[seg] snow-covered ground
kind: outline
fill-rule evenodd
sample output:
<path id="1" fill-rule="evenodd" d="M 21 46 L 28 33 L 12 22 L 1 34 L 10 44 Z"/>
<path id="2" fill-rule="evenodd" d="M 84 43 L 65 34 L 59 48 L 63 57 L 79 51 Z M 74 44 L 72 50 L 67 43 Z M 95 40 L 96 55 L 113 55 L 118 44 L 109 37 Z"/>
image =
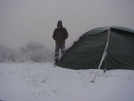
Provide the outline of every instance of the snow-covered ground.
<path id="1" fill-rule="evenodd" d="M 134 71 L 132 70 L 114 70 L 106 71 L 106 73 L 103 73 L 103 70 L 99 70 L 99 72 L 96 78 L 94 83 L 91 82 L 96 72 L 97 71 L 92 69 L 90 70 L 74 70 L 66 69 L 58 67 L 53 67 L 52 63 L 1 63 L 0 66 L 0 101 L 53 101 L 134 101 Z"/>

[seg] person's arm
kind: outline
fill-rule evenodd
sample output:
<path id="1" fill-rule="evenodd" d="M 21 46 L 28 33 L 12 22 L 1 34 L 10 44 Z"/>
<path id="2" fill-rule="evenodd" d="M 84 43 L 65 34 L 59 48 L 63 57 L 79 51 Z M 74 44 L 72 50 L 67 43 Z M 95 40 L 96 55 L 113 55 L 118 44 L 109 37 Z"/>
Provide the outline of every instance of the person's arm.
<path id="1" fill-rule="evenodd" d="M 56 40 L 56 38 L 55 31 L 57 30 L 54 30 L 52 38 L 55 40 Z"/>
<path id="2" fill-rule="evenodd" d="M 64 28 L 65 30 L 65 34 L 64 38 L 67 39 L 69 35 L 68 34 L 68 30 L 67 32 L 66 28 Z"/>

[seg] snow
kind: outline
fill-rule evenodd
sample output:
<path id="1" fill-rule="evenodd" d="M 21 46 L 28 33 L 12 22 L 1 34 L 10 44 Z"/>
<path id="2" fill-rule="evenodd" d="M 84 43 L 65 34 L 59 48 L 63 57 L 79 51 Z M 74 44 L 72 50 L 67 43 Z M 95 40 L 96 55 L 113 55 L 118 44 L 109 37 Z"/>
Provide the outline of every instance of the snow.
<path id="1" fill-rule="evenodd" d="M 0 63 L 0 101 L 133 101 L 134 99 L 134 71 L 132 70 L 110 70 L 105 72 L 107 73 L 103 73 L 103 70 L 99 70 L 99 71 L 96 78 L 94 83 L 91 82 L 96 72 L 96 70 L 95 69 L 85 70 L 74 70 L 66 69 L 58 67 L 53 68 L 53 63 L 49 62 L 47 63 Z"/>

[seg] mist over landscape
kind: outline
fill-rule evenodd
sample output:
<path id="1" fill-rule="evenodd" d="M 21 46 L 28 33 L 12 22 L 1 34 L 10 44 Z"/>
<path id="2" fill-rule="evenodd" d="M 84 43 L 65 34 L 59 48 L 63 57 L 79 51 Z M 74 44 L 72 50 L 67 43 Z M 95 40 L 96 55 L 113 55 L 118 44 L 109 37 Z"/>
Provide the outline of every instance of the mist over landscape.
<path id="1" fill-rule="evenodd" d="M 0 21 L 0 44 L 4 45 L 7 47 L 15 49 L 20 49 L 20 48 L 25 46 L 29 41 L 32 41 L 43 44 L 48 48 L 52 50 L 54 50 L 55 43 L 53 39 L 52 40 L 52 35 L 54 30 L 57 26 L 57 22 L 62 19 L 63 25 L 67 30 L 69 34 L 69 36 L 67 40 L 66 41 L 66 47 L 71 44 L 74 40 L 84 33 L 94 28 L 106 26 L 123 26 L 129 28 L 134 29 L 134 19 L 133 21 L 134 15 L 134 0 L 70 0 L 72 1 L 64 0 L 0 0 L 0 16 L 1 14 Z"/>

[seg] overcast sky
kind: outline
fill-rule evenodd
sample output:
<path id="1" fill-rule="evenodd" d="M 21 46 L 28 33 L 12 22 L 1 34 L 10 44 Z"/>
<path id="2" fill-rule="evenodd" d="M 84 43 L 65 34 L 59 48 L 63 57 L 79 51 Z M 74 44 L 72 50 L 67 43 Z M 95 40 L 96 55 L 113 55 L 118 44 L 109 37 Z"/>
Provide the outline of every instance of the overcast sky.
<path id="1" fill-rule="evenodd" d="M 58 19 L 63 21 L 63 26 L 67 29 L 69 34 L 69 38 L 67 39 L 66 44 L 67 46 L 72 43 L 75 39 L 84 33 L 94 28 L 106 26 L 122 26 L 134 29 L 134 0 L 0 0 L 0 44 L 4 44 L 8 47 L 19 48 L 23 46 L 30 41 L 34 41 L 42 43 L 47 47 L 49 48 L 53 48 L 54 46 L 54 41 L 52 37 L 53 32 L 56 27 Z"/>

